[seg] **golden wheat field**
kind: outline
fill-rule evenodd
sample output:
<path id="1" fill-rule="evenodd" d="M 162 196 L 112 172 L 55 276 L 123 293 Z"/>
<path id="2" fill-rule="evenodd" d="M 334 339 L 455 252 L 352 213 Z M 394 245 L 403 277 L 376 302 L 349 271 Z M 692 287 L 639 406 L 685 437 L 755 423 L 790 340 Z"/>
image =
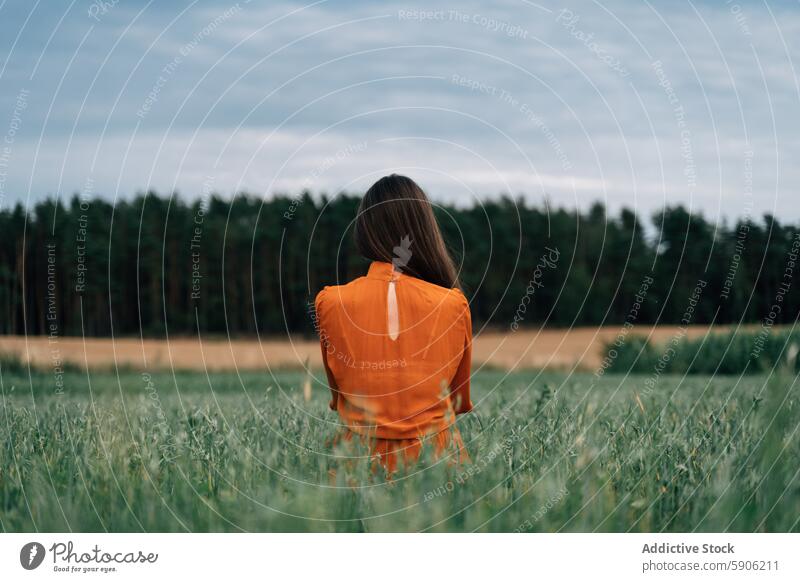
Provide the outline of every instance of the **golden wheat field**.
<path id="1" fill-rule="evenodd" d="M 45 336 L 0 336 L 0 353 L 15 354 L 24 362 L 29 362 L 37 367 L 53 365 L 59 362 L 84 368 L 131 367 L 138 368 L 222 371 L 231 370 L 256 370 L 268 367 L 286 368 L 301 367 L 307 362 L 313 366 L 321 365 L 318 341 L 308 338 L 251 338 L 245 339 L 207 338 L 144 339 L 136 338 L 97 338 L 63 337 L 52 339 Z M 606 343 L 614 340 L 622 331 L 619 326 L 565 328 L 564 329 L 520 330 L 516 332 L 476 331 L 473 357 L 476 365 L 486 365 L 506 369 L 512 369 L 593 370 L 601 364 Z M 633 334 L 649 337 L 654 344 L 663 343 L 684 332 L 677 326 L 638 327 Z M 690 326 L 684 331 L 687 338 L 701 337 L 708 333 L 722 333 L 730 331 L 730 326 Z"/>

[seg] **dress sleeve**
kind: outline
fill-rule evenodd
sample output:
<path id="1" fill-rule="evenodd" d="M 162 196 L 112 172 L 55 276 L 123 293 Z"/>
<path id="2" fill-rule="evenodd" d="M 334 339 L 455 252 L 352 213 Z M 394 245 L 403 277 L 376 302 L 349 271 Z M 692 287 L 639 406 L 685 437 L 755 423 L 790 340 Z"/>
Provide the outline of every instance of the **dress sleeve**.
<path id="1" fill-rule="evenodd" d="M 464 337 L 464 345 L 461 359 L 454 377 L 451 383 L 451 398 L 454 404 L 456 414 L 466 413 L 472 410 L 473 406 L 470 396 L 470 384 L 472 352 L 472 332 L 471 317 L 468 300 L 462 296 L 462 315 L 465 330 Z"/>
<path id="2" fill-rule="evenodd" d="M 325 327 L 326 315 L 326 304 L 325 297 L 327 293 L 327 287 L 318 293 L 315 302 L 315 310 L 317 321 L 317 331 L 319 336 L 322 360 L 331 393 L 331 400 L 329 404 L 330 409 L 337 410 L 339 390 L 327 359 L 328 353 L 328 349 L 331 340 Z"/>

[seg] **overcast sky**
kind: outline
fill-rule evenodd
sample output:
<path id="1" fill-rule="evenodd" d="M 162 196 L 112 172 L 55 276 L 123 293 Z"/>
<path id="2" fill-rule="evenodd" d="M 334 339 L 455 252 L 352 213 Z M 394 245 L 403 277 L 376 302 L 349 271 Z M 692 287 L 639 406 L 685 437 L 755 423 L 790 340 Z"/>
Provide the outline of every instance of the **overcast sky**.
<path id="1" fill-rule="evenodd" d="M 800 219 L 800 93 L 795 62 L 800 56 L 800 2 L 642 1 L 395 3 L 324 1 L 313 3 L 146 2 L 129 0 L 55 2 L 0 0 L 0 202 L 2 206 L 81 191 L 114 199 L 149 189 L 196 197 L 213 190 L 228 195 L 241 189 L 264 197 L 276 192 L 362 190 L 379 176 L 395 171 L 415 177 L 435 199 L 463 204 L 508 192 L 566 207 L 584 207 L 602 199 L 614 211 L 625 205 L 647 215 L 666 204 L 682 203 L 712 218 L 773 213 L 790 220 Z"/>

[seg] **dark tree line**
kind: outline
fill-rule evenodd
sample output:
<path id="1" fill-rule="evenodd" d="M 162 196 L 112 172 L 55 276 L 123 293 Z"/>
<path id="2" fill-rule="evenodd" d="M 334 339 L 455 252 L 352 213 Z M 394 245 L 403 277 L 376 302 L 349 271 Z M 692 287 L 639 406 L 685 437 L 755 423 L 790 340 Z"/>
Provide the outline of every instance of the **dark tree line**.
<path id="1" fill-rule="evenodd" d="M 151 194 L 112 204 L 102 199 L 40 202 L 28 211 L 21 205 L 0 211 L 0 334 L 110 335 L 219 333 L 239 334 L 313 332 L 310 305 L 321 286 L 349 280 L 366 272 L 367 262 L 357 255 L 352 242 L 352 224 L 360 198 L 356 196 L 317 197 L 306 193 L 296 198 L 279 196 L 266 200 L 244 195 L 229 199 L 213 196 L 201 202 Z M 461 278 L 476 322 L 507 330 L 514 320 L 521 326 L 618 324 L 632 320 L 632 308 L 636 323 L 680 323 L 700 279 L 706 284 L 691 313 L 691 323 L 756 322 L 768 317 L 777 300 L 781 304 L 773 324 L 794 321 L 800 305 L 800 265 L 795 265 L 799 229 L 769 216 L 728 225 L 714 224 L 679 207 L 670 207 L 652 217 L 649 229 L 629 209 L 610 217 L 600 203 L 583 212 L 534 206 L 512 198 L 501 198 L 468 208 L 438 207 L 437 212 L 448 242 L 461 267 Z M 643 298 L 642 283 L 652 279 Z"/>

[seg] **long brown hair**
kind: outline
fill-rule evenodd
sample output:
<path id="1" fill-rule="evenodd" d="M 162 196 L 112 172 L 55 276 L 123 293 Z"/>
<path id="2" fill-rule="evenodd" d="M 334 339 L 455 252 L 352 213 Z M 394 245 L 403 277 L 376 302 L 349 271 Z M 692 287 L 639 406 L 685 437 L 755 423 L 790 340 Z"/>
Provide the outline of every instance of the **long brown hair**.
<path id="1" fill-rule="evenodd" d="M 356 247 L 363 256 L 369 260 L 393 263 L 404 273 L 440 286 L 451 288 L 461 288 L 454 262 L 447 249 L 429 199 L 423 190 L 411 178 L 394 174 L 382 178 L 370 187 L 361 201 L 354 229 Z"/>

